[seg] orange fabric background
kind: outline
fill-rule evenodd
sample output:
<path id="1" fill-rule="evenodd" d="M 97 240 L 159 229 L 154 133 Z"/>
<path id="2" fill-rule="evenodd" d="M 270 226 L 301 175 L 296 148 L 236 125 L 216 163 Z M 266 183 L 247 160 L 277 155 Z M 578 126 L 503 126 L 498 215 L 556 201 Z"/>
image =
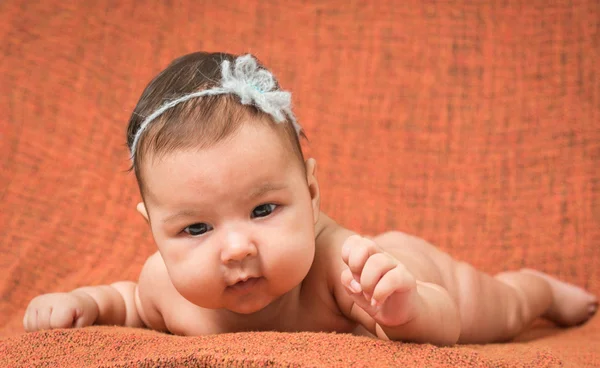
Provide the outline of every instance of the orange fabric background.
<path id="1" fill-rule="evenodd" d="M 112 356 L 114 365 L 147 362 L 209 362 L 233 364 L 369 364 L 374 360 L 399 364 L 412 355 L 422 363 L 498 365 L 600 365 L 600 316 L 581 328 L 565 331 L 549 329 L 550 335 L 531 343 L 442 349 L 398 343 L 369 342 L 352 336 L 247 334 L 182 340 L 177 337 L 113 328 L 93 328 L 75 332 L 59 331 L 22 336 L 21 318 L 28 301 L 37 294 L 126 279 L 135 279 L 146 257 L 155 250 L 148 229 L 134 209 L 139 198 L 124 142 L 127 119 L 146 83 L 173 58 L 197 50 L 255 53 L 275 73 L 283 87 L 293 92 L 295 111 L 310 140 L 310 153 L 317 159 L 324 211 L 352 229 L 371 234 L 395 228 L 423 237 L 457 257 L 491 273 L 526 266 L 545 270 L 600 294 L 600 2 L 593 0 L 477 2 L 395 1 L 352 2 L 333 0 L 314 2 L 109 1 L 83 2 L 5 0 L 0 3 L 0 247 L 0 361 L 5 367 L 50 355 L 70 354 L 75 366 Z M 110 346 L 111 340 L 132 348 L 131 358 L 123 358 L 118 349 L 91 353 L 85 339 Z M 273 338 L 289 348 L 284 352 L 259 350 Z M 302 349 L 326 352 L 313 356 Z M 216 347 L 231 344 L 226 353 Z M 161 346 L 150 353 L 143 348 Z"/>

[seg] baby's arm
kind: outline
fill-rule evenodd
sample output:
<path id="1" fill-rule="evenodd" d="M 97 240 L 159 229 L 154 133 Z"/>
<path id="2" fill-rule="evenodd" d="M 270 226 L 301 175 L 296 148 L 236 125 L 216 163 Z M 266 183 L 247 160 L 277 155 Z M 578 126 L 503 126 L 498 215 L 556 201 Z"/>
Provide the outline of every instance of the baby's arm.
<path id="1" fill-rule="evenodd" d="M 103 325 L 118 325 L 136 327 L 142 327 L 143 325 L 136 308 L 134 298 L 136 283 L 123 281 L 109 285 L 82 287 L 67 293 L 55 293 L 40 295 L 31 301 L 26 311 L 23 322 L 25 330 L 29 332 L 44 329 L 82 327 L 94 324 Z"/>
<path id="2" fill-rule="evenodd" d="M 121 281 L 110 285 L 90 287 L 83 287 L 75 290 L 71 293 L 82 293 L 83 297 L 87 296 L 93 299 L 98 307 L 98 316 L 94 324 L 101 325 L 115 325 L 131 327 L 145 327 L 141 319 L 135 300 L 135 296 L 138 286 L 135 282 Z"/>
<path id="3" fill-rule="evenodd" d="M 360 323 L 378 337 L 387 339 L 431 343 L 439 345 L 449 345 L 457 342 L 461 331 L 461 323 L 458 307 L 445 289 L 435 284 L 419 281 L 397 258 L 381 249 L 375 242 L 353 234 L 346 240 L 342 252 L 342 258 L 345 265 L 341 274 L 341 284 L 345 290 L 336 294 L 341 309 L 352 319 Z"/>
<path id="4" fill-rule="evenodd" d="M 153 303 L 154 296 L 152 292 L 153 266 L 150 257 L 146 263 L 140 276 L 139 284 L 128 281 L 117 282 L 110 285 L 92 286 L 82 287 L 69 292 L 46 294 L 38 296 L 31 301 L 25 313 L 23 321 L 24 327 L 27 332 L 47 329 L 62 328 L 75 328 L 93 325 L 114 325 L 132 327 L 149 327 L 161 330 L 166 330 L 160 314 Z"/>

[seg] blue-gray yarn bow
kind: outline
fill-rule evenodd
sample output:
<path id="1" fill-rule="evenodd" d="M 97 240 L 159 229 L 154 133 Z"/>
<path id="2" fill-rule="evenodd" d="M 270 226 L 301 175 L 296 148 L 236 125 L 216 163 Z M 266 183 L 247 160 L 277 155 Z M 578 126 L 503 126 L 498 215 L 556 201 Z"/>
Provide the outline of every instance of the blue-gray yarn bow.
<path id="1" fill-rule="evenodd" d="M 241 97 L 241 103 L 246 105 L 253 104 L 263 111 L 273 116 L 277 122 L 282 122 L 287 120 L 286 114 L 292 118 L 291 109 L 291 92 L 278 90 L 273 76 L 269 71 L 259 68 L 255 60 L 251 55 L 247 54 L 236 59 L 233 71 L 228 60 L 223 61 L 222 66 L 222 88 Z"/>

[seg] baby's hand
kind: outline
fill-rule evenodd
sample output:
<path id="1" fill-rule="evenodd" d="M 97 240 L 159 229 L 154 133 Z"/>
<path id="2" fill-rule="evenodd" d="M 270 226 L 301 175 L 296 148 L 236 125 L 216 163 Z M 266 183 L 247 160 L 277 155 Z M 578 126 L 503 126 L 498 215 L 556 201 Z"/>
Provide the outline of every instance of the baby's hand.
<path id="1" fill-rule="evenodd" d="M 341 281 L 356 304 L 371 316 L 378 323 L 385 326 L 396 326 L 406 323 L 416 316 L 416 310 L 418 303 L 416 288 L 416 281 L 412 274 L 393 256 L 385 252 L 373 241 L 357 235 L 353 235 L 346 240 L 342 249 L 342 258 L 348 267 L 341 273 Z"/>
<path id="2" fill-rule="evenodd" d="M 23 321 L 24 327 L 27 332 L 31 332 L 40 330 L 60 328 L 83 327 L 88 326 L 93 324 L 98 316 L 99 311 L 96 302 L 90 296 L 80 292 L 72 292 L 70 293 L 56 293 L 40 295 L 31 301 L 25 313 Z"/>

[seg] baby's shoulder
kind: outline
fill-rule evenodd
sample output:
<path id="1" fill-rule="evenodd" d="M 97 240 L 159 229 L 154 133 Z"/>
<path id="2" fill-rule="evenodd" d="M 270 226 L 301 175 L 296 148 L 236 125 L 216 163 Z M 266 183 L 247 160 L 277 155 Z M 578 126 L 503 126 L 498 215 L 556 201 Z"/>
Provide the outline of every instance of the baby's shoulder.
<path id="1" fill-rule="evenodd" d="M 356 233 L 340 225 L 327 216 L 322 213 L 319 216 L 324 218 L 318 221 L 321 223 L 317 226 L 315 239 L 316 253 L 325 257 L 337 257 L 340 253 L 345 240 L 350 236 L 356 234 Z"/>
<path id="2" fill-rule="evenodd" d="M 166 291 L 173 287 L 170 281 L 166 267 L 166 266 L 159 252 L 156 252 L 147 259 L 141 271 L 138 282 L 138 286 L 140 293 L 152 299 L 153 302 L 157 302 L 154 300 L 157 295 L 161 295 Z"/>
<path id="3" fill-rule="evenodd" d="M 315 272 L 326 274 L 331 284 L 334 284 L 338 282 L 339 275 L 344 266 L 343 260 L 341 254 L 342 247 L 346 239 L 356 233 L 330 220 L 326 224 L 317 234 L 315 241 L 315 255 L 314 266 Z"/>
<path id="4" fill-rule="evenodd" d="M 169 279 L 166 267 L 160 254 L 156 252 L 147 259 L 142 268 L 138 281 L 138 286 L 136 296 L 136 301 L 139 313 L 141 318 L 148 327 L 158 330 L 168 330 L 164 316 L 165 298 L 168 298 L 174 289 Z"/>

